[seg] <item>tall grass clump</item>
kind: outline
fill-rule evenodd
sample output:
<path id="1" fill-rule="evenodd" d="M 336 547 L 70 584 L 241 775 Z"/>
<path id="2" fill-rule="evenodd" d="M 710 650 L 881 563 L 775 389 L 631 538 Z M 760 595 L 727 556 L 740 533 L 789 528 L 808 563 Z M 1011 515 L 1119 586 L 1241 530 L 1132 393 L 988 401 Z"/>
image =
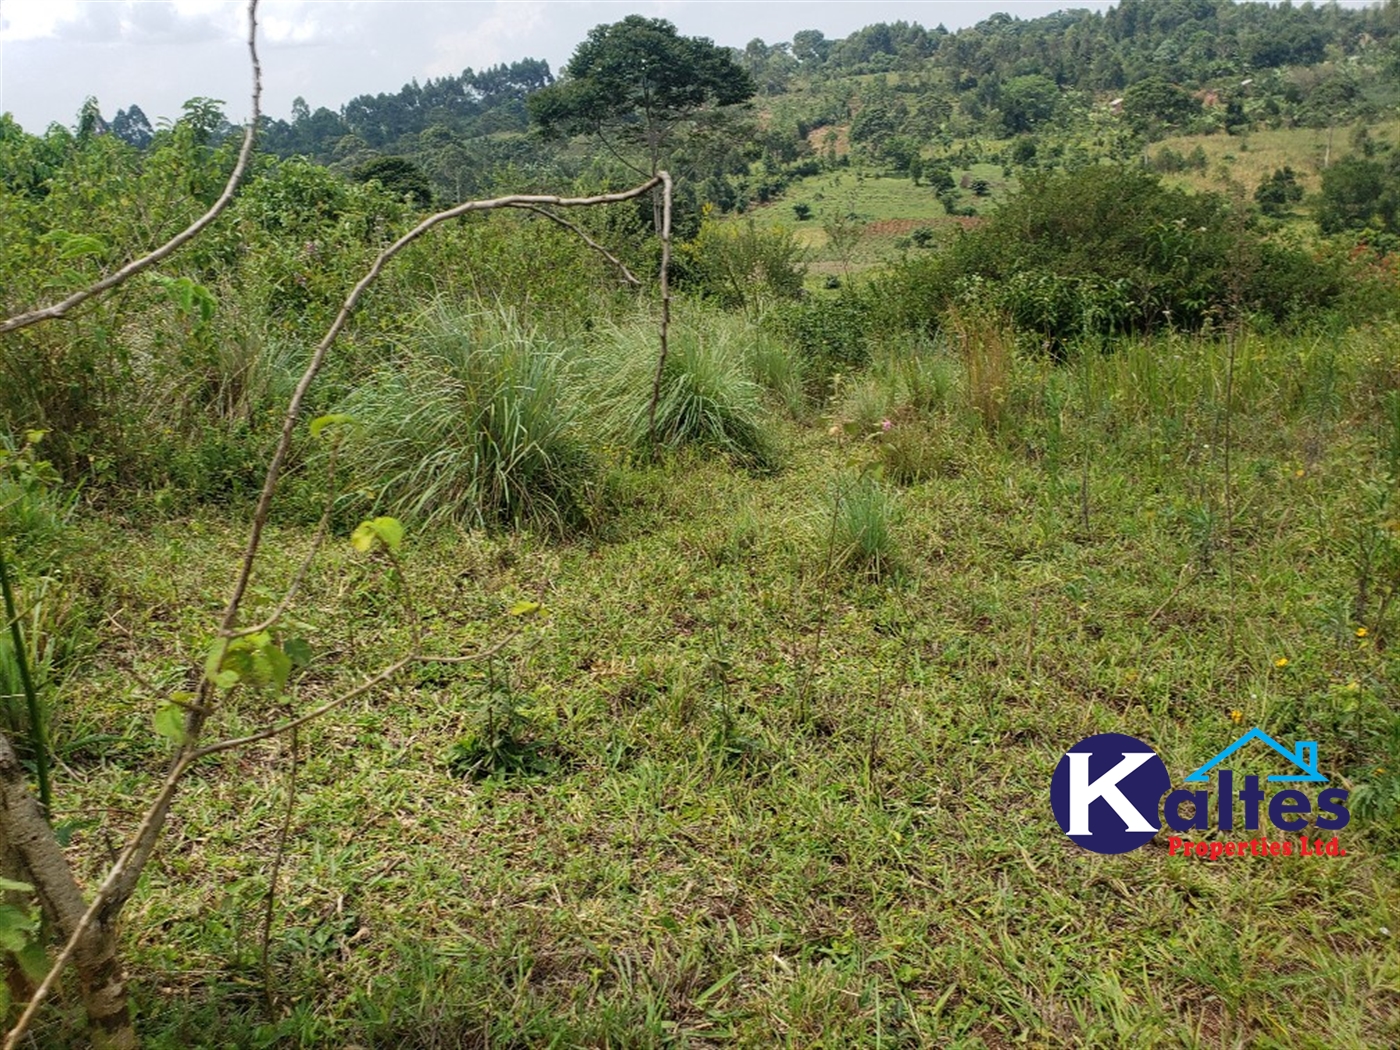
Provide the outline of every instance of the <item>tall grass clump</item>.
<path id="1" fill-rule="evenodd" d="M 899 514 L 898 499 L 874 475 L 863 474 L 859 478 L 836 489 L 829 498 L 827 512 L 829 524 L 830 564 L 875 578 L 883 577 L 898 568 L 898 543 L 895 530 Z"/>
<path id="2" fill-rule="evenodd" d="M 378 369 L 346 399 L 343 410 L 355 420 L 344 450 L 356 488 L 373 494 L 376 507 L 423 522 L 447 520 L 485 528 L 530 524 L 559 532 L 580 517 L 595 465 L 579 431 L 567 360 L 562 348 L 503 313 L 462 314 L 439 306 L 428 313 L 399 359 Z"/>
<path id="3" fill-rule="evenodd" d="M 764 406 L 764 389 L 754 378 L 755 364 L 738 329 L 729 324 L 705 325 L 684 324 L 672 328 L 669 352 L 661 380 L 655 416 L 655 439 L 666 448 L 694 447 L 719 451 L 747 469 L 771 471 L 779 466 L 780 452 L 771 415 Z M 642 320 L 606 331 L 587 372 L 584 396 L 596 416 L 598 427 L 610 440 L 636 450 L 646 449 L 650 440 L 650 409 L 658 350 L 656 328 Z"/>
<path id="4" fill-rule="evenodd" d="M 964 389 L 969 407 L 988 431 L 998 431 L 1008 420 L 1008 408 L 1014 376 L 1014 335 L 1009 326 L 985 308 L 954 308 L 947 314 L 947 323 L 960 347 L 964 369 Z"/>

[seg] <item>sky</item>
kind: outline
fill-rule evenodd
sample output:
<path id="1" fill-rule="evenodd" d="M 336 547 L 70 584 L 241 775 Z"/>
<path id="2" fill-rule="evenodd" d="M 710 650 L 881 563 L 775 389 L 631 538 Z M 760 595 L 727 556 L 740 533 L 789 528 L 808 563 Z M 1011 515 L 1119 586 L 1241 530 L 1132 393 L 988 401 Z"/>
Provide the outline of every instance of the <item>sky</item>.
<path id="1" fill-rule="evenodd" d="M 264 113 L 287 119 L 296 96 L 334 110 L 356 95 L 396 91 L 405 83 L 530 57 L 546 59 L 556 73 L 591 27 L 636 13 L 670 19 L 684 35 L 706 36 L 723 45 L 741 47 L 757 36 L 769 43 L 790 40 L 799 29 L 817 29 L 836 39 L 873 22 L 904 20 L 954 29 L 976 23 L 1001 10 L 1026 19 L 1064 8 L 1105 8 L 1102 0 L 626 0 L 263 0 L 259 8 L 259 52 L 264 78 Z M 86 96 L 96 96 L 106 117 L 135 102 L 151 120 L 179 115 L 182 102 L 197 95 L 222 99 L 229 119 L 240 123 L 248 114 L 251 81 L 246 49 L 246 4 L 219 0 L 0 0 L 0 112 L 10 112 L 25 129 L 39 133 L 53 121 L 73 125 Z M 1345 0 L 1345 6 L 1363 6 L 1364 0 Z"/>

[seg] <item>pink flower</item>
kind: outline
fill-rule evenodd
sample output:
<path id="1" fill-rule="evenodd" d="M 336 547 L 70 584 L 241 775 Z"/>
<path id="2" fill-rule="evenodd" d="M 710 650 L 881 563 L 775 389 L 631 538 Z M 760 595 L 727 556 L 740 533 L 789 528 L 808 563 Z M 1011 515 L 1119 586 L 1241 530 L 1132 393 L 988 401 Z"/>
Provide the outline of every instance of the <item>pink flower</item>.
<path id="1" fill-rule="evenodd" d="M 883 432 L 887 432 L 891 430 L 894 424 L 888 419 L 884 419 L 881 424 L 881 428 Z"/>

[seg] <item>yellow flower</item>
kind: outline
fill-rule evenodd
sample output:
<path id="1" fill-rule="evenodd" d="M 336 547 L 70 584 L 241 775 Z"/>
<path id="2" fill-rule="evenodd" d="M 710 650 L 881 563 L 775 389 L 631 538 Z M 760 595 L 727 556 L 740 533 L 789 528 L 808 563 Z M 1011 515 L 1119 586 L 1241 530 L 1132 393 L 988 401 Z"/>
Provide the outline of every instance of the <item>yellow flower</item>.
<path id="1" fill-rule="evenodd" d="M 1300 468 L 1295 471 L 1295 477 L 1301 478 L 1305 476 L 1305 469 Z"/>
<path id="2" fill-rule="evenodd" d="M 1280 657 L 1274 661 L 1274 666 L 1277 668 L 1284 668 L 1288 666 L 1289 662 L 1288 658 L 1284 657 Z"/>
<path id="3" fill-rule="evenodd" d="M 1238 709 L 1232 709 L 1229 716 L 1232 722 L 1239 725 L 1243 719 L 1243 712 Z"/>
<path id="4" fill-rule="evenodd" d="M 1365 626 L 1357 629 L 1355 633 L 1358 638 L 1364 638 L 1367 636 L 1368 632 Z"/>

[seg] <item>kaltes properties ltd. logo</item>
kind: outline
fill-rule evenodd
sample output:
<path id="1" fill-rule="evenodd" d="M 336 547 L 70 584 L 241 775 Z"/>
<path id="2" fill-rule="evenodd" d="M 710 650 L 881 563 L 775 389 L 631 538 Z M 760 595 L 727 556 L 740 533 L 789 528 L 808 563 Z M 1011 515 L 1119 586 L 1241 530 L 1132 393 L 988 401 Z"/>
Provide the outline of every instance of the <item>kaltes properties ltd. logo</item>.
<path id="1" fill-rule="evenodd" d="M 1217 768 L 1253 742 L 1260 742 L 1287 760 L 1295 771 L 1266 777 L 1266 783 L 1326 784 L 1328 778 L 1319 772 L 1317 743 L 1306 740 L 1289 749 L 1255 727 L 1183 779 L 1187 785 L 1210 785 L 1212 773 L 1216 776 L 1214 793 L 1209 786 L 1173 788 L 1166 765 L 1151 747 L 1130 736 L 1110 733 L 1087 737 L 1064 753 L 1053 774 L 1050 793 L 1053 813 L 1062 830 L 1080 846 L 1101 854 L 1129 853 L 1157 837 L 1164 823 L 1171 829 L 1168 853 L 1212 860 L 1241 857 L 1345 856 L 1335 834 L 1349 824 L 1348 790 L 1324 787 L 1315 796 L 1293 787 L 1266 793 L 1257 774 L 1244 776 L 1240 787 L 1231 768 Z M 1310 832 L 1309 821 L 1332 838 Z M 1270 829 L 1288 837 L 1269 838 Z M 1265 818 L 1270 828 L 1259 834 Z M 1220 834 L 1202 837 L 1215 829 Z"/>

